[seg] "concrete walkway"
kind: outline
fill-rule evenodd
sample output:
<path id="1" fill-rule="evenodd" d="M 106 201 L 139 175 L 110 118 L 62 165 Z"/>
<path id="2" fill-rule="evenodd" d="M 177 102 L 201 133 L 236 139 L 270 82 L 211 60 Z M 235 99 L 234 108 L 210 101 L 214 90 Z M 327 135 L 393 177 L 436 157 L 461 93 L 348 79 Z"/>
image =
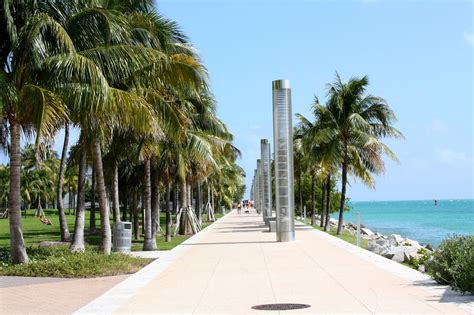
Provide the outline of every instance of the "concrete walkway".
<path id="1" fill-rule="evenodd" d="M 78 313 L 177 313 L 185 314 L 198 313 L 265 313 L 251 308 L 257 305 L 271 303 L 296 303 L 309 304 L 310 308 L 288 312 L 323 313 L 435 313 L 464 314 L 474 313 L 474 300 L 472 296 L 462 296 L 443 286 L 436 285 L 423 274 L 301 224 L 297 226 L 296 241 L 289 243 L 276 243 L 274 233 L 267 233 L 260 216 L 254 212 L 239 215 L 234 211 L 132 276 L 78 311 Z M 278 312 L 269 311 L 272 315 Z"/>
<path id="2" fill-rule="evenodd" d="M 128 275 L 83 279 L 72 279 L 41 277 L 22 277 L 4 276 L 0 277 L 0 314 L 69 314 L 84 306 L 128 277 Z"/>

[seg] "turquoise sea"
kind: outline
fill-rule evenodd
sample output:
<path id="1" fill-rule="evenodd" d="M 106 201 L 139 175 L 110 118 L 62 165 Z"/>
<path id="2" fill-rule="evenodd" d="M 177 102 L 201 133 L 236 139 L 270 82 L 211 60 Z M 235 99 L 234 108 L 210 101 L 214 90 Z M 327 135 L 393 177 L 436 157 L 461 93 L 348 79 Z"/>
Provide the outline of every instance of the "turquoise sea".
<path id="1" fill-rule="evenodd" d="M 356 212 L 359 211 L 361 215 L 361 223 L 370 229 L 386 235 L 393 234 L 399 234 L 404 237 L 416 240 L 422 243 L 438 246 L 445 237 L 453 233 L 474 235 L 474 199 L 468 199 L 464 200 L 438 200 L 436 207 L 433 200 L 405 201 L 384 201 L 362 202 L 350 202 L 352 209 L 344 214 L 344 221 L 356 222 Z M 332 216 L 337 218 L 336 213 Z"/>

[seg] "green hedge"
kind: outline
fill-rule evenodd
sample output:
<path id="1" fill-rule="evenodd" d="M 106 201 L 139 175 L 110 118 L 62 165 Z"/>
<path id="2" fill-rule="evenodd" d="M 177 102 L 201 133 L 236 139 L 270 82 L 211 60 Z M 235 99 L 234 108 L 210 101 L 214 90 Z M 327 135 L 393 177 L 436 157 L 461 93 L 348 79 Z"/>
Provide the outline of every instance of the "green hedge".
<path id="1" fill-rule="evenodd" d="M 453 235 L 453 236 L 443 241 L 437 250 L 433 254 L 432 259 L 429 260 L 426 265 L 428 273 L 438 282 L 442 284 L 449 284 L 455 289 L 463 293 L 467 292 L 474 293 L 474 236 L 463 236 Z"/>

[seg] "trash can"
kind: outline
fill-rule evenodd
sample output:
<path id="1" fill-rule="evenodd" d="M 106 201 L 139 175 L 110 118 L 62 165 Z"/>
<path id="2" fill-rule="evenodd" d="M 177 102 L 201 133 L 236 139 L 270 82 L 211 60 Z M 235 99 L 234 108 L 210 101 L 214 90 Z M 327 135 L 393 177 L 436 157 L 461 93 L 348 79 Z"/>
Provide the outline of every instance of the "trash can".
<path id="1" fill-rule="evenodd" d="M 131 250 L 132 225 L 131 222 L 115 222 L 113 225 L 113 252 L 130 252 Z"/>
<path id="2" fill-rule="evenodd" d="M 277 224 L 276 220 L 273 220 L 269 221 L 269 232 L 277 232 L 277 227 L 276 229 Z"/>

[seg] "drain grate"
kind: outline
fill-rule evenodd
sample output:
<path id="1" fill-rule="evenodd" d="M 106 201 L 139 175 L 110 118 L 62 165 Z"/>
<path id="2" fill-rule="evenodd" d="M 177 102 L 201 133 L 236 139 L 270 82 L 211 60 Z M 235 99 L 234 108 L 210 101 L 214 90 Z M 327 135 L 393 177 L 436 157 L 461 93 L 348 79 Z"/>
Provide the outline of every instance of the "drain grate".
<path id="1" fill-rule="evenodd" d="M 253 306 L 252 309 L 259 310 L 278 311 L 287 310 L 291 310 L 308 308 L 311 306 L 306 304 L 285 303 L 279 303 L 277 304 L 266 304 Z"/>

